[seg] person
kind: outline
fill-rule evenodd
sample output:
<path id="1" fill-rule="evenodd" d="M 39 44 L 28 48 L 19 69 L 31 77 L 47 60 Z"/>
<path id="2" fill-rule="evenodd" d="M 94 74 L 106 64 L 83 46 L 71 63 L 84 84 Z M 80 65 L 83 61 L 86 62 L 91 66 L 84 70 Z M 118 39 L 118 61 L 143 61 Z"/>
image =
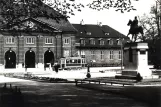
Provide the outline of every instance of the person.
<path id="1" fill-rule="evenodd" d="M 54 65 L 55 72 L 58 73 L 59 64 L 56 62 Z"/>
<path id="2" fill-rule="evenodd" d="M 138 27 L 138 20 L 136 16 L 135 15 L 133 22 L 133 27 L 136 28 Z"/>

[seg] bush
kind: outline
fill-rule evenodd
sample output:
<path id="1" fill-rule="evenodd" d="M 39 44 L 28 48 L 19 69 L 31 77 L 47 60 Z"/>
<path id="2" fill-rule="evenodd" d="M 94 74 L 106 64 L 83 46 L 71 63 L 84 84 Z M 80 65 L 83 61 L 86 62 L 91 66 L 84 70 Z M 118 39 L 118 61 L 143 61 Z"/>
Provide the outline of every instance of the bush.
<path id="1" fill-rule="evenodd" d="M 138 82 L 141 82 L 143 78 L 142 77 L 140 74 L 141 73 L 138 73 L 136 78 Z"/>

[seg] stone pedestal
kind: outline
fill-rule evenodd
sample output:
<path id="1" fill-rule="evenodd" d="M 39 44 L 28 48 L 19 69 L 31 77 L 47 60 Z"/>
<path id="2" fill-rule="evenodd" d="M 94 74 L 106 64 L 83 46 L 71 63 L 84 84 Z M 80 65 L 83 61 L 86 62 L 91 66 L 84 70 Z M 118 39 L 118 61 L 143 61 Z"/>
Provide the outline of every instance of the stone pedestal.
<path id="1" fill-rule="evenodd" d="M 146 43 L 139 42 L 137 43 L 128 43 L 124 45 L 124 70 L 122 71 L 122 75 L 126 75 L 135 76 L 138 74 L 136 73 L 140 73 L 140 74 L 143 78 L 152 76 L 152 71 L 149 69 L 148 64 L 148 44 Z"/>

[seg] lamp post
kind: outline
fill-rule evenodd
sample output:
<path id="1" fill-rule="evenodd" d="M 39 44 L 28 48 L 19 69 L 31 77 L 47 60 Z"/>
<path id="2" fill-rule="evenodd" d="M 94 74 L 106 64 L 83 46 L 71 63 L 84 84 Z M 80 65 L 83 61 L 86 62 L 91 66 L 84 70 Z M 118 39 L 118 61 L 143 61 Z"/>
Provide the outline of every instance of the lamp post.
<path id="1" fill-rule="evenodd" d="M 123 40 L 125 39 L 120 37 L 120 41 L 121 53 L 121 70 L 123 70 Z"/>
<path id="2" fill-rule="evenodd" d="M 123 43 L 123 40 L 121 38 L 121 70 L 123 70 L 123 45 L 122 47 Z"/>
<path id="3" fill-rule="evenodd" d="M 17 66 L 19 63 L 19 36 L 17 36 Z"/>
<path id="4" fill-rule="evenodd" d="M 57 60 L 57 40 L 58 36 L 57 35 L 55 36 L 56 42 L 56 62 Z"/>
<path id="5" fill-rule="evenodd" d="M 91 77 L 90 70 L 90 68 L 88 64 L 87 66 L 87 72 L 86 77 L 89 78 Z"/>

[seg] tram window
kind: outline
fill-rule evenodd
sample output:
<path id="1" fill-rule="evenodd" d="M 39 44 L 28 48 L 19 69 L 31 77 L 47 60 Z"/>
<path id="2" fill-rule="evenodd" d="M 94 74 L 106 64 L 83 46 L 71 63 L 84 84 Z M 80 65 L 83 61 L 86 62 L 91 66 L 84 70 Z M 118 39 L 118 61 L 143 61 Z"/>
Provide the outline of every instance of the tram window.
<path id="1" fill-rule="evenodd" d="M 77 59 L 76 60 L 75 58 L 74 63 L 77 63 Z"/>
<path id="2" fill-rule="evenodd" d="M 82 59 L 82 63 L 84 63 L 84 59 Z"/>
<path id="3" fill-rule="evenodd" d="M 66 60 L 66 63 L 69 63 L 69 60 Z"/>
<path id="4" fill-rule="evenodd" d="M 70 59 L 70 63 L 73 63 L 73 61 L 74 60 Z"/>
<path id="5" fill-rule="evenodd" d="M 81 59 L 78 59 L 78 63 L 81 63 Z"/>

